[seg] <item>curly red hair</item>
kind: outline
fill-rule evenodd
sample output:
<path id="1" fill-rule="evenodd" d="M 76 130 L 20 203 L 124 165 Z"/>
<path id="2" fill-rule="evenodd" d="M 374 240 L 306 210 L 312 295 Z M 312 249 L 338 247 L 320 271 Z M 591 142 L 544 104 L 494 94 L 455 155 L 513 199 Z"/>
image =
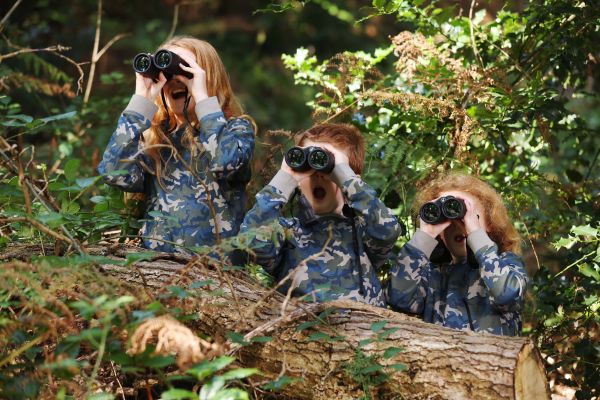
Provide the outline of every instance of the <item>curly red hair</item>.
<path id="1" fill-rule="evenodd" d="M 490 237 L 498 246 L 501 252 L 508 251 L 519 254 L 521 239 L 519 234 L 513 225 L 508 215 L 507 210 L 501 197 L 494 188 L 479 178 L 465 174 L 453 172 L 449 172 L 439 176 L 424 186 L 417 194 L 413 203 L 413 212 L 416 218 L 420 209 L 423 204 L 433 199 L 440 197 L 441 193 L 454 190 L 468 193 L 477 199 L 481 204 L 485 214 L 485 220 L 487 224 L 487 232 Z"/>

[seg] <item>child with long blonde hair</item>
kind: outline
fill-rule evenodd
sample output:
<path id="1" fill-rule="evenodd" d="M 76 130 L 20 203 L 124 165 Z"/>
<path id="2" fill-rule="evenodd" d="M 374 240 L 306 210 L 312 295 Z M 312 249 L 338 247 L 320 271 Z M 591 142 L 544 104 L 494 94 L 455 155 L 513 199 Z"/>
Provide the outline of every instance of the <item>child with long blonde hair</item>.
<path id="1" fill-rule="evenodd" d="M 388 303 L 393 309 L 418 315 L 426 321 L 457 329 L 467 329 L 511 336 L 519 335 L 521 331 L 520 311 L 522 307 L 528 279 L 520 255 L 520 238 L 509 217 L 500 195 L 488 184 L 473 176 L 456 173 L 450 173 L 441 176 L 431 182 L 417 194 L 413 207 L 415 214 L 426 203 L 451 196 L 462 201 L 466 209 L 461 219 L 451 219 L 438 223 L 427 223 L 419 215 L 420 226 L 394 259 L 387 291 Z"/>
<path id="2" fill-rule="evenodd" d="M 136 73 L 135 93 L 120 118 L 98 168 L 107 183 L 126 192 L 145 193 L 147 204 L 144 221 L 140 234 L 145 247 L 153 250 L 170 252 L 183 251 L 187 248 L 218 243 L 219 239 L 236 235 L 243 219 L 245 208 L 245 187 L 250 178 L 250 163 L 253 152 L 255 127 L 254 122 L 244 114 L 234 95 L 224 66 L 216 51 L 209 43 L 192 37 L 177 36 L 158 46 L 176 54 L 188 64 L 181 63 L 180 68 L 192 78 L 179 74 L 168 78 L 161 72 L 157 80 Z"/>

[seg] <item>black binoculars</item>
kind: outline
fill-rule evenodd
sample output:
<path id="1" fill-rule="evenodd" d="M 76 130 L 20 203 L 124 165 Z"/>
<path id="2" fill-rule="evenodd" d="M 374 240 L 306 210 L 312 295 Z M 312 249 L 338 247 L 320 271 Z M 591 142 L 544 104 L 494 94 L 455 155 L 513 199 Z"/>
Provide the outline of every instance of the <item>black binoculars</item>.
<path id="1" fill-rule="evenodd" d="M 303 148 L 295 146 L 286 151 L 285 160 L 287 164 L 292 170 L 302 172 L 306 171 L 312 168 L 317 171 L 325 173 L 329 173 L 333 170 L 335 163 L 335 159 L 333 154 L 324 148 L 313 146 Z"/>
<path id="2" fill-rule="evenodd" d="M 175 75 L 182 75 L 190 79 L 193 78 L 193 74 L 184 70 L 179 66 L 182 64 L 189 67 L 189 64 L 174 52 L 164 49 L 162 49 L 157 51 L 154 55 L 150 53 L 140 53 L 135 56 L 133 60 L 133 69 L 142 75 L 150 78 L 156 82 L 158 81 L 160 72 L 162 71 L 168 81 L 170 79 Z"/>
<path id="3" fill-rule="evenodd" d="M 421 219 L 428 224 L 438 224 L 446 221 L 450 219 L 459 219 L 463 218 L 466 212 L 466 207 L 464 202 L 462 199 L 451 196 L 445 196 L 433 201 L 425 203 L 421 208 L 419 214 Z"/>

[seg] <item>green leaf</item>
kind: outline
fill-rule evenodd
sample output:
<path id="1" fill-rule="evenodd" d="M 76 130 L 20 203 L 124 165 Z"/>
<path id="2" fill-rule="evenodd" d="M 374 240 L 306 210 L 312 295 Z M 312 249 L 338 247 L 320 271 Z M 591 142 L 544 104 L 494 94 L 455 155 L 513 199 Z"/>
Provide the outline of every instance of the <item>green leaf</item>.
<path id="1" fill-rule="evenodd" d="M 309 341 L 330 340 L 330 336 L 324 333 L 319 331 L 319 332 L 312 333 L 308 338 Z"/>
<path id="2" fill-rule="evenodd" d="M 296 331 L 301 331 L 319 324 L 319 322 L 317 321 L 308 321 L 301 324 L 297 327 L 296 326 Z"/>
<path id="3" fill-rule="evenodd" d="M 406 370 L 407 370 L 407 366 L 403 364 L 399 363 L 395 364 L 394 364 L 387 366 L 387 367 L 399 372 Z"/>
<path id="4" fill-rule="evenodd" d="M 571 232 L 576 235 L 585 236 L 589 236 L 594 237 L 598 235 L 598 230 L 592 227 L 588 224 L 589 225 L 581 226 L 574 226 L 571 228 Z"/>
<path id="5" fill-rule="evenodd" d="M 204 361 L 187 370 L 185 373 L 194 377 L 199 381 L 202 381 L 206 378 L 212 375 L 216 372 L 224 368 L 233 362 L 235 358 L 228 356 L 222 356 L 210 361 Z"/>
<path id="6" fill-rule="evenodd" d="M 193 392 L 183 389 L 172 388 L 162 393 L 160 399 L 163 400 L 197 400 L 198 396 Z"/>
<path id="7" fill-rule="evenodd" d="M 75 180 L 76 184 L 81 188 L 84 189 L 88 187 L 93 185 L 99 178 L 100 177 L 90 177 L 86 178 L 79 178 Z"/>
<path id="8" fill-rule="evenodd" d="M 211 279 L 206 279 L 208 280 L 196 281 L 189 285 L 190 290 L 191 289 L 198 289 L 206 286 L 213 285 L 215 282 Z"/>
<path id="9" fill-rule="evenodd" d="M 244 336 L 237 332 L 228 332 L 226 333 L 226 337 L 233 342 L 239 344 L 243 346 L 250 344 L 250 342 L 246 341 L 244 338 Z"/>
<path id="10" fill-rule="evenodd" d="M 65 164 L 64 169 L 64 174 L 66 179 L 70 182 L 74 181 L 79 172 L 80 168 L 81 161 L 79 159 L 75 158 L 76 159 L 71 159 Z"/>
<path id="11" fill-rule="evenodd" d="M 256 336 L 258 337 L 251 338 L 251 342 L 256 343 L 265 343 L 270 342 L 274 339 L 272 337 L 266 336 Z"/>
<path id="12" fill-rule="evenodd" d="M 403 351 L 403 349 L 402 348 L 394 347 L 390 347 L 385 350 L 383 356 L 386 360 L 387 359 L 394 357 L 397 354 Z"/>
<path id="13" fill-rule="evenodd" d="M 303 379 L 288 377 L 290 376 L 283 375 L 282 377 L 278 378 L 278 379 L 267 383 L 261 386 L 264 390 L 275 391 L 281 390 L 290 384 L 294 383 L 294 382 L 302 380 Z"/>
<path id="14" fill-rule="evenodd" d="M 593 278 L 595 281 L 600 282 L 600 274 L 597 269 L 587 263 L 582 263 L 584 264 L 579 265 L 579 272 L 585 276 L 591 278 Z"/>
<path id="15" fill-rule="evenodd" d="M 382 365 L 378 364 L 374 364 L 362 369 L 361 372 L 363 374 L 369 374 L 380 371 L 384 368 Z"/>
<path id="16" fill-rule="evenodd" d="M 364 339 L 360 341 L 359 340 L 358 347 L 361 348 L 362 348 L 367 345 L 374 342 L 374 340 L 370 338 L 366 339 Z"/>
<path id="17" fill-rule="evenodd" d="M 260 370 L 259 370 L 255 368 L 239 368 L 229 371 L 228 371 L 220 376 L 222 379 L 226 380 L 243 379 L 253 375 L 260 374 Z"/>
<path id="18" fill-rule="evenodd" d="M 137 252 L 135 253 L 128 253 L 126 257 L 127 263 L 126 261 L 126 265 L 130 265 L 135 263 L 139 261 L 151 261 L 156 255 L 156 253 L 152 252 Z"/>
<path id="19" fill-rule="evenodd" d="M 577 237 L 567 236 L 569 237 L 564 237 L 553 243 L 554 247 L 558 250 L 562 248 L 563 247 L 567 249 L 569 249 L 578 242 L 578 238 Z"/>
<path id="20" fill-rule="evenodd" d="M 72 111 L 70 112 L 64 113 L 46 117 L 39 119 L 45 123 L 58 120 L 69 119 L 75 116 L 77 113 L 76 111 Z"/>
<path id="21" fill-rule="evenodd" d="M 373 332 L 377 332 L 383 329 L 384 327 L 388 322 L 389 321 L 378 321 L 380 322 L 376 322 L 371 325 L 371 329 Z"/>

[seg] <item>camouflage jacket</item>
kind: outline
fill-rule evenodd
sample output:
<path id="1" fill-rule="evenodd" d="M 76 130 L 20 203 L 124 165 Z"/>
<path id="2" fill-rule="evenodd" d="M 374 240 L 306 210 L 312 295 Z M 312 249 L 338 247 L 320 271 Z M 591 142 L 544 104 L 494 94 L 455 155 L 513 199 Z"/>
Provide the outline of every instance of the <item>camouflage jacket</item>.
<path id="1" fill-rule="evenodd" d="M 528 278 L 521 258 L 512 252 L 498 253 L 498 247 L 482 229 L 468 235 L 467 243 L 474 252 L 476 262 L 471 264 L 465 259 L 455 264 L 435 265 L 428 259 L 438 242 L 422 231 L 418 230 L 395 258 L 391 273 L 391 278 L 386 292 L 389 304 L 396 310 L 420 315 L 425 321 L 456 329 L 470 329 L 474 331 L 484 331 L 500 335 L 517 336 L 521 331 L 521 321 L 519 312 L 523 305 Z"/>
<path id="2" fill-rule="evenodd" d="M 281 285 L 281 291 L 285 294 L 292 284 L 294 296 L 304 296 L 308 300 L 325 301 L 335 299 L 352 299 L 379 306 L 385 306 L 385 298 L 375 270 L 385 262 L 399 234 L 399 225 L 392 213 L 376 196 L 376 192 L 361 180 L 347 164 L 337 165 L 330 176 L 341 188 L 349 206 L 356 214 L 355 219 L 336 214 L 319 215 L 310 225 L 297 218 L 283 218 L 282 208 L 288 201 L 297 184 L 293 177 L 281 170 L 270 183 L 257 194 L 255 207 L 246 215 L 240 232 L 250 232 L 249 246 L 256 256 L 256 261 L 280 282 L 289 274 L 291 278 Z M 354 241 L 352 223 L 354 219 L 356 229 L 356 241 Z M 357 253 L 360 259 L 357 264 Z"/>
<path id="3" fill-rule="evenodd" d="M 108 184 L 128 192 L 146 192 L 147 206 L 144 221 L 140 234 L 145 247 L 156 251 L 177 252 L 189 247 L 214 244 L 216 231 L 223 238 L 236 235 L 244 216 L 246 199 L 245 187 L 250 178 L 250 163 L 254 146 L 254 128 L 246 118 L 235 118 L 226 120 L 215 96 L 196 104 L 195 111 L 201 126 L 195 137 L 195 147 L 190 151 L 182 142 L 184 128 L 169 135 L 170 140 L 184 161 L 172 156 L 169 149 L 161 150 L 164 162 L 163 171 L 163 189 L 154 174 L 148 172 L 147 167 L 154 171 L 154 164 L 151 158 L 143 152 L 142 133 L 150 127 L 152 119 L 158 107 L 144 97 L 135 95 L 119 119 L 117 127 L 110 140 L 98 169 Z M 117 171 L 122 171 L 117 174 L 110 174 Z"/>

